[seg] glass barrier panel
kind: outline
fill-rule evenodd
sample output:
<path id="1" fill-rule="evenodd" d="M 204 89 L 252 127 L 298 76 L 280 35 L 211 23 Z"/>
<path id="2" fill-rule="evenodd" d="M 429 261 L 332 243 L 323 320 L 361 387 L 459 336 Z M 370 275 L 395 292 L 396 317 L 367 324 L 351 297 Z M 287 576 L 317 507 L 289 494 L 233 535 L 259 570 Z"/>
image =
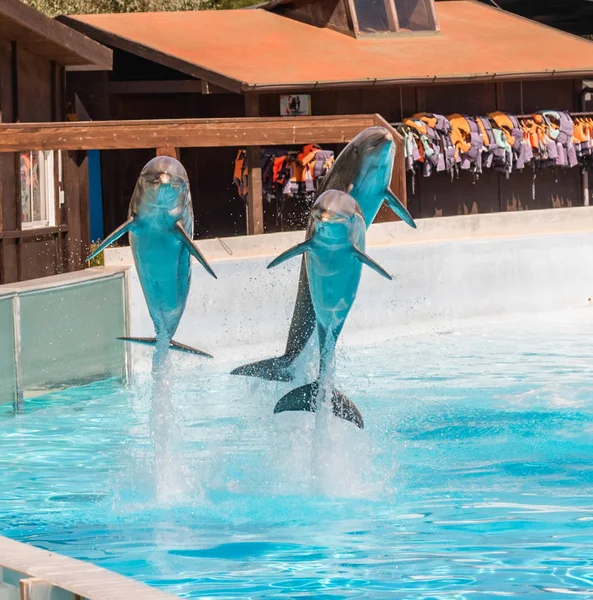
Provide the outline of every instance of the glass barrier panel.
<path id="1" fill-rule="evenodd" d="M 15 400 L 16 384 L 14 335 L 13 312 L 13 302 L 11 297 L 0 298 L 0 404 L 11 403 Z"/>
<path id="2" fill-rule="evenodd" d="M 85 283 L 70 287 L 50 289 L 21 296 L 21 366 L 25 399 L 53 388 L 86 383 L 112 377 L 125 377 L 125 344 L 115 338 L 125 335 L 124 310 L 124 291 L 123 276 Z"/>

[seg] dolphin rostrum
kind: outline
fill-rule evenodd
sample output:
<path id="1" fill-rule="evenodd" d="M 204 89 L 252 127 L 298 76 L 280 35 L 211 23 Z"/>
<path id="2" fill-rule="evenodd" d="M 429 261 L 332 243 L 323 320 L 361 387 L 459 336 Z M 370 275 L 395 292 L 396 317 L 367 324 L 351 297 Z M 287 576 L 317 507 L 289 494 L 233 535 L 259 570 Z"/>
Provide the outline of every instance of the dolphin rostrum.
<path id="1" fill-rule="evenodd" d="M 334 414 L 363 428 L 363 419 L 357 407 L 342 393 L 334 389 L 332 377 L 336 343 L 356 297 L 363 263 L 367 265 L 388 279 L 393 279 L 387 272 L 365 253 L 366 225 L 359 205 L 352 196 L 338 190 L 328 190 L 319 197 L 312 207 L 306 241 L 285 251 L 267 266 L 271 268 L 292 257 L 303 253 L 309 288 L 317 324 L 320 352 L 319 379 L 313 383 L 302 386 L 286 394 L 276 405 L 274 413 L 289 411 L 316 411 L 323 400 L 324 387 L 331 391 L 331 401 Z"/>
<path id="2" fill-rule="evenodd" d="M 129 233 L 131 249 L 141 285 L 156 334 L 156 338 L 143 338 L 123 337 L 118 339 L 147 344 L 156 344 L 211 358 L 209 354 L 172 340 L 177 329 L 186 305 L 191 280 L 190 255 L 194 256 L 209 273 L 216 278 L 215 274 L 201 253 L 192 242 L 194 222 L 192 202 L 187 172 L 179 161 L 169 156 L 157 156 L 146 163 L 139 176 L 130 203 L 127 221 L 112 233 L 86 260 L 90 260 L 123 235 Z"/>
<path id="3" fill-rule="evenodd" d="M 391 190 L 390 186 L 395 154 L 395 143 L 392 135 L 385 127 L 373 126 L 364 130 L 349 142 L 337 158 L 331 170 L 319 185 L 318 196 L 327 190 L 337 190 L 350 194 L 359 204 L 367 230 L 384 202 L 404 221 L 412 227 L 416 227 L 411 215 Z M 259 377 L 264 379 L 282 381 L 292 381 L 294 377 L 293 364 L 307 344 L 315 328 L 315 315 L 309 291 L 309 285 L 303 257 L 301 267 L 296 301 L 284 355 L 241 366 L 233 370 L 231 374 Z"/>

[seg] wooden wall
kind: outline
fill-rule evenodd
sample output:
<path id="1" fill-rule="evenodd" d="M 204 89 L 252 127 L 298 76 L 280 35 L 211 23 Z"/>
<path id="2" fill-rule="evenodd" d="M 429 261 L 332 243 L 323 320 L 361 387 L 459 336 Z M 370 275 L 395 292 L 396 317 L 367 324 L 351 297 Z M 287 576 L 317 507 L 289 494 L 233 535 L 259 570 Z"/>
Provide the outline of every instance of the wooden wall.
<path id="1" fill-rule="evenodd" d="M 579 110 L 580 81 L 566 80 L 444 85 L 435 85 L 420 87 L 390 87 L 360 90 L 346 90 L 311 93 L 311 103 L 313 115 L 334 114 L 378 113 L 393 124 L 421 110 L 448 115 L 455 112 L 477 115 L 498 110 L 519 114 L 526 114 L 542 109 Z M 579 168 L 538 171 L 535 178 L 532 167 L 527 167 L 521 172 L 513 172 L 509 177 L 487 170 L 476 181 L 471 174 L 461 173 L 459 178 L 452 181 L 449 175 L 441 174 L 426 178 L 416 176 L 413 186 L 411 173 L 407 175 L 409 209 L 414 217 L 446 216 L 476 212 L 492 212 L 582 205 L 581 172 Z M 262 116 L 279 116 L 279 94 L 270 94 L 261 98 Z M 380 220 L 391 219 L 391 213 L 382 210 Z"/>
<path id="2" fill-rule="evenodd" d="M 63 174 L 65 194 L 65 203 L 61 208 L 58 203 L 57 176 L 56 181 L 56 227 L 32 230 L 21 230 L 21 224 L 19 160 L 16 154 L 0 154 L 0 284 L 31 279 L 81 268 L 88 248 L 88 201 L 86 153 L 69 153 L 63 152 Z M 39 122 L 65 119 L 64 72 L 62 67 L 30 52 L 20 45 L 0 38 L 0 112 L 2 122 Z"/>
<path id="3" fill-rule="evenodd" d="M 238 197 L 233 181 L 234 163 L 237 151 L 233 148 L 183 148 L 180 154 L 180 158 L 188 173 L 194 206 L 194 228 L 196 237 L 232 236 L 245 234 L 246 212 L 244 202 Z M 109 102 L 110 119 L 170 118 L 229 117 L 243 116 L 244 101 L 242 96 L 234 94 L 215 94 L 209 95 L 189 94 L 133 95 L 112 96 Z M 142 168 L 155 154 L 155 149 L 141 150 L 101 151 L 104 225 L 106 236 L 126 220 L 129 203 L 137 178 Z"/>
<path id="4" fill-rule="evenodd" d="M 311 94 L 312 115 L 358 114 L 379 113 L 392 124 L 422 110 L 447 114 L 455 112 L 478 114 L 499 110 L 520 114 L 545 108 L 573 110 L 578 108 L 580 81 L 566 80 L 495 83 L 476 83 L 414 87 L 382 87 L 352 90 L 316 91 Z M 535 182 L 535 200 L 533 196 L 533 171 L 527 167 L 523 172 L 515 172 L 507 179 L 498 173 L 486 172 L 476 181 L 465 172 L 453 183 L 447 176 L 417 177 L 412 187 L 412 176 L 408 173 L 408 205 L 414 217 L 463 214 L 474 211 L 484 212 L 577 205 L 582 204 L 580 172 L 579 168 L 538 173 Z M 180 157 L 188 171 L 195 207 L 195 230 L 198 237 L 241 235 L 245 233 L 245 206 L 238 196 L 232 178 L 236 149 L 183 149 Z M 99 101 L 89 98 L 86 105 L 95 107 L 96 113 L 90 117 L 119 119 L 244 116 L 244 96 L 232 93 L 198 94 L 161 94 L 148 95 L 106 95 Z M 104 206 L 104 225 L 106 235 L 121 224 L 126 218 L 130 198 L 137 176 L 144 165 L 154 154 L 154 150 L 142 151 L 111 151 L 102 153 L 102 175 Z M 115 71 L 109 76 L 113 80 L 164 80 L 183 78 L 181 74 L 120 51 L 115 51 Z M 280 116 L 280 94 L 260 95 L 260 116 Z M 266 231 L 274 231 L 273 206 L 264 202 Z M 381 210 L 377 220 L 393 219 L 389 210 Z M 344 145 L 325 146 L 338 154 Z"/>

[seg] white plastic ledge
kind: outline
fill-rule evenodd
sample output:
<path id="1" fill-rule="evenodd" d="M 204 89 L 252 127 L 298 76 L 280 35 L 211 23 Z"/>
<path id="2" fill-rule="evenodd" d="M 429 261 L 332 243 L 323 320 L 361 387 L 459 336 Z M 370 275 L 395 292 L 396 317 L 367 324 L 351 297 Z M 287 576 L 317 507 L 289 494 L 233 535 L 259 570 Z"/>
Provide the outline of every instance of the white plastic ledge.
<path id="1" fill-rule="evenodd" d="M 20 600 L 40 600 L 54 597 L 53 591 L 57 589 L 67 591 L 71 596 L 62 593 L 58 596 L 62 599 L 75 600 L 171 600 L 179 597 L 164 592 L 92 564 L 47 551 L 0 536 L 0 565 L 2 569 L 2 581 L 9 585 L 20 587 Z"/>

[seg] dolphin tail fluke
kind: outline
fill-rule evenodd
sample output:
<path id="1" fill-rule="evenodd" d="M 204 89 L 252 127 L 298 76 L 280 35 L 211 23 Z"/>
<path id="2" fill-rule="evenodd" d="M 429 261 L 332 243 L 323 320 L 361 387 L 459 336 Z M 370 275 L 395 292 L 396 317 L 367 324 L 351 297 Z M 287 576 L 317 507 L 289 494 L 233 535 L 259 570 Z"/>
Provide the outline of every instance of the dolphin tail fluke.
<path id="1" fill-rule="evenodd" d="M 288 393 L 279 400 L 274 409 L 274 413 L 279 413 L 287 411 L 304 411 L 315 412 L 318 406 L 318 398 L 319 386 L 318 382 L 314 382 L 295 389 Z M 342 393 L 334 389 L 332 392 L 332 404 L 333 414 L 338 417 L 351 422 L 361 429 L 365 428 L 362 416 L 356 405 L 352 402 Z"/>
<path id="2" fill-rule="evenodd" d="M 183 344 L 181 344 L 173 340 L 172 340 L 169 345 L 172 349 L 209 358 L 213 358 L 210 354 Z M 116 338 L 119 340 L 148 345 L 156 345 L 157 339 L 155 338 L 127 337 L 120 337 Z"/>
<path id="3" fill-rule="evenodd" d="M 129 231 L 134 221 L 134 217 L 130 217 L 129 219 L 113 232 L 85 259 L 85 263 L 93 259 L 99 254 L 108 246 L 114 242 L 122 236 Z"/>
<path id="4" fill-rule="evenodd" d="M 385 200 L 392 211 L 412 228 L 416 228 L 416 225 L 412 217 L 407 209 L 392 191 L 388 189 L 385 196 Z"/>
<path id="5" fill-rule="evenodd" d="M 294 380 L 292 365 L 293 360 L 283 356 L 282 357 L 267 359 L 238 367 L 231 371 L 231 374 L 256 377 L 272 381 L 279 381 L 288 382 Z"/>

